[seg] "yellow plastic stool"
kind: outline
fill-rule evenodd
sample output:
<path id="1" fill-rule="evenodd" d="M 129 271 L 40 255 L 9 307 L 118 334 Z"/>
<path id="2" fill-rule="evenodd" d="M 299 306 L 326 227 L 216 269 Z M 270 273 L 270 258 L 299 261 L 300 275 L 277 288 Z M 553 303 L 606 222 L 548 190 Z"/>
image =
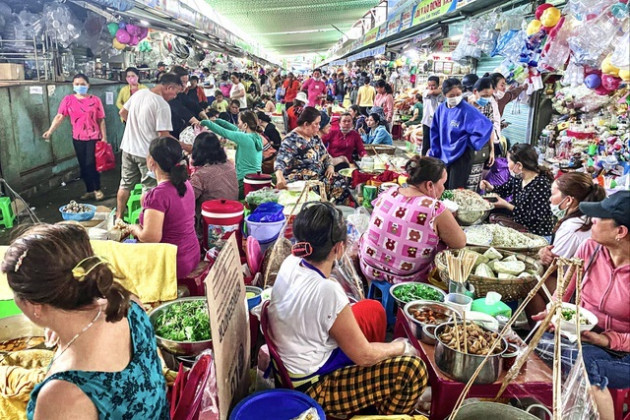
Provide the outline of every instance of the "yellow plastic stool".
<path id="1" fill-rule="evenodd" d="M 6 228 L 9 229 L 13 227 L 16 216 L 13 211 L 11 204 L 11 199 L 8 197 L 0 197 L 0 225 L 2 225 Z"/>

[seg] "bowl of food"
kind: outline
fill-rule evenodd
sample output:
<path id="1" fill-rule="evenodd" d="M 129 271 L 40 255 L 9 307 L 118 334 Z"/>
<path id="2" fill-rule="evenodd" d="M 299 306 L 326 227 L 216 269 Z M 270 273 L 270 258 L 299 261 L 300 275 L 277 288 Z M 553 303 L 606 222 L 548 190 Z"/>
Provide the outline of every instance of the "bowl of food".
<path id="1" fill-rule="evenodd" d="M 59 208 L 59 210 L 62 216 L 63 220 L 70 221 L 86 221 L 91 220 L 94 216 L 96 212 L 96 206 L 88 204 L 84 204 L 78 203 L 74 200 Z"/>
<path id="2" fill-rule="evenodd" d="M 248 310 L 250 310 L 256 306 L 261 303 L 263 290 L 259 287 L 253 286 L 246 286 L 246 297 L 248 306 Z"/>
<path id="3" fill-rule="evenodd" d="M 415 337 L 428 344 L 435 344 L 435 338 L 425 326 L 435 326 L 450 321 L 455 314 L 453 309 L 446 305 L 436 302 L 419 300 L 407 303 L 404 307 L 404 313 L 409 321 L 410 328 Z"/>
<path id="4" fill-rule="evenodd" d="M 401 283 L 394 285 L 390 288 L 390 293 L 400 307 L 403 308 L 409 302 L 418 300 L 438 302 L 444 302 L 446 294 L 444 291 L 434 286 L 428 284 L 416 282 L 408 282 L 404 283 Z"/>
<path id="5" fill-rule="evenodd" d="M 435 361 L 440 370 L 450 377 L 460 382 L 467 383 L 485 358 L 489 354 L 488 360 L 483 367 L 473 384 L 487 384 L 494 383 L 500 375 L 502 363 L 502 355 L 508 348 L 506 340 L 499 337 L 498 333 L 489 330 L 473 322 L 467 323 L 465 327 L 462 322 L 440 324 L 435 330 L 437 342 L 435 350 Z M 500 340 L 494 350 L 490 353 L 493 344 L 496 340 Z"/>
<path id="6" fill-rule="evenodd" d="M 44 335 L 44 329 L 38 326 L 31 321 L 23 314 L 19 314 L 0 319 L 0 351 L 9 352 L 29 349 L 34 347 L 38 348 L 42 346 L 45 340 Z"/>
<path id="7" fill-rule="evenodd" d="M 212 347 L 210 324 L 206 297 L 184 297 L 162 304 L 151 311 L 149 317 L 155 331 L 157 343 L 160 347 L 177 356 L 195 356 Z"/>
<path id="8" fill-rule="evenodd" d="M 452 198 L 442 195 L 446 199 L 451 199 L 458 205 L 458 209 L 455 215 L 457 221 L 462 225 L 467 226 L 479 224 L 483 223 L 488 217 L 490 213 L 494 208 L 493 204 L 485 200 L 478 194 L 473 191 L 462 189 L 452 190 L 451 191 Z"/>
<path id="9" fill-rule="evenodd" d="M 579 317 L 580 321 L 579 326 L 579 333 L 576 327 L 576 318 L 578 315 L 578 311 L 576 305 L 569 303 L 563 302 L 560 314 L 553 317 L 551 322 L 554 327 L 560 326 L 560 331 L 568 333 L 573 335 L 577 335 L 585 331 L 590 331 L 598 324 L 598 320 L 597 316 L 583 307 L 579 307 Z M 547 304 L 547 310 L 550 311 L 552 303 L 551 302 Z"/>

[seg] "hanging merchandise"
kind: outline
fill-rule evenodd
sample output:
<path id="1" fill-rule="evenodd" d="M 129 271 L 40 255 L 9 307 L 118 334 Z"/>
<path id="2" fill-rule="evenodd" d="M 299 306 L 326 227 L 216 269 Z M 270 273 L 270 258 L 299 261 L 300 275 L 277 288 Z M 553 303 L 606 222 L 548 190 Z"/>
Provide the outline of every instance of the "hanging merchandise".
<path id="1" fill-rule="evenodd" d="M 49 4 L 51 3 L 45 5 L 43 11 L 44 21 L 46 25 L 46 31 L 57 40 L 62 47 L 67 48 L 76 40 L 80 37 L 80 32 L 79 27 L 82 25 L 72 13 L 67 5 L 63 4 Z"/>

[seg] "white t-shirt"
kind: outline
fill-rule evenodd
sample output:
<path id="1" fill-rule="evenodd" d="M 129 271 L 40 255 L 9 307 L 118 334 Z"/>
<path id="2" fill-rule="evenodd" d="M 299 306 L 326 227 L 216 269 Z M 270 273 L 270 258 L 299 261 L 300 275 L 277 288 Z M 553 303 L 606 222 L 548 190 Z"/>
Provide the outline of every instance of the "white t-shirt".
<path id="1" fill-rule="evenodd" d="M 138 91 L 124 104 L 124 108 L 129 112 L 121 144 L 121 149 L 127 153 L 136 156 L 144 158 L 148 155 L 150 142 L 157 137 L 160 131 L 172 131 L 171 112 L 170 107 L 163 97 L 154 93 L 149 89 L 142 89 Z"/>
<path id="2" fill-rule="evenodd" d="M 274 284 L 269 309 L 269 319 L 273 337 L 273 341 L 284 364 L 290 373 L 298 375 L 305 375 L 313 373 L 323 366 L 338 345 L 329 332 L 339 313 L 348 305 L 349 301 L 342 288 L 335 280 L 325 279 L 316 271 L 301 264 L 302 258 L 289 256 L 283 263 Z"/>
<path id="3" fill-rule="evenodd" d="M 555 234 L 552 251 L 555 254 L 561 257 L 568 258 L 573 258 L 579 246 L 591 237 L 591 230 L 585 231 L 579 231 L 579 230 L 585 222 L 586 216 L 574 217 L 567 220 L 561 224 Z"/>
<path id="4" fill-rule="evenodd" d="M 233 84 L 232 85 L 230 91 L 230 97 L 231 99 L 233 95 L 236 90 L 240 90 L 244 93 L 246 92 L 243 84 L 239 82 L 237 85 Z M 246 94 L 242 97 L 237 99 L 240 101 L 240 109 L 247 108 L 247 105 Z"/>

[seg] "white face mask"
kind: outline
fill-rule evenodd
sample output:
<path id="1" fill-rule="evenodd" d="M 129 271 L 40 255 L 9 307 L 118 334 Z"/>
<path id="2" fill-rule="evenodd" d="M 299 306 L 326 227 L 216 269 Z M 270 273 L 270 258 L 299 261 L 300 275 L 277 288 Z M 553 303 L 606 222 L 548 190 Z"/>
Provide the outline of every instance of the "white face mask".
<path id="1" fill-rule="evenodd" d="M 463 95 L 460 95 L 460 96 L 448 98 L 446 98 L 447 102 L 447 104 L 451 107 L 455 107 L 459 105 L 463 99 Z"/>
<path id="2" fill-rule="evenodd" d="M 505 96 L 505 92 L 498 90 L 495 93 L 494 91 L 494 96 L 499 100 L 500 100 Z"/>
<path id="3" fill-rule="evenodd" d="M 565 200 L 566 199 L 565 197 L 558 205 L 552 204 L 550 204 L 551 211 L 554 216 L 558 219 L 560 219 L 564 218 L 569 208 L 565 209 L 561 209 L 560 207 Z"/>

